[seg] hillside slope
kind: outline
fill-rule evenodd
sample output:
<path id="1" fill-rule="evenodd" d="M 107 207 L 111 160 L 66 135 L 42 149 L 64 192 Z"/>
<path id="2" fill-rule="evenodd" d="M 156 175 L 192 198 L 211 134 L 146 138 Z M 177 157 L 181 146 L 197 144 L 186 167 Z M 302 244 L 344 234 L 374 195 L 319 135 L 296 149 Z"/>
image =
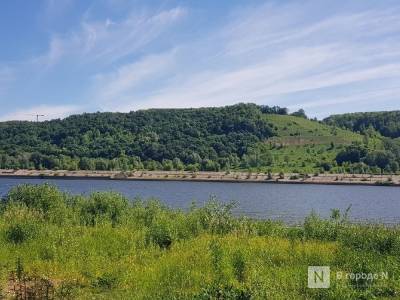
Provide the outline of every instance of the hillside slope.
<path id="1" fill-rule="evenodd" d="M 273 158 L 272 172 L 293 172 L 297 173 L 301 172 L 308 173 L 318 171 L 325 168 L 325 172 L 335 165 L 335 157 L 345 146 L 357 142 L 361 143 L 363 139 L 362 135 L 346 130 L 324 124 L 323 123 L 289 115 L 266 115 L 265 117 L 269 123 L 275 130 L 276 136 L 269 138 L 265 143 L 267 143 Z M 379 141 L 373 141 L 378 147 Z"/>
<path id="2" fill-rule="evenodd" d="M 253 104 L 238 104 L 238 105 L 216 108 L 182 109 L 154 109 L 125 113 L 96 113 L 71 116 L 63 120 L 54 120 L 40 123 L 26 122 L 10 122 L 0 123 L 0 168 L 97 169 L 117 169 L 146 168 L 150 169 L 169 168 L 181 168 L 185 165 L 195 169 L 213 170 L 233 166 L 239 166 L 240 160 L 252 145 L 274 135 L 274 131 L 263 117 L 260 107 Z"/>
<path id="3" fill-rule="evenodd" d="M 347 145 L 363 141 L 363 136 L 354 132 L 296 116 L 286 115 L 286 110 L 278 107 L 259 106 L 254 104 L 237 104 L 237 105 L 215 108 L 183 109 L 153 109 L 127 113 L 97 113 L 77 115 L 61 120 L 55 120 L 37 123 L 29 122 L 0 122 L 0 168 L 88 170 L 124 170 L 141 169 L 186 170 L 190 171 L 249 170 L 284 172 L 317 172 L 335 167 L 335 156 Z M 371 139 L 375 143 L 374 148 L 379 147 L 379 140 Z"/>

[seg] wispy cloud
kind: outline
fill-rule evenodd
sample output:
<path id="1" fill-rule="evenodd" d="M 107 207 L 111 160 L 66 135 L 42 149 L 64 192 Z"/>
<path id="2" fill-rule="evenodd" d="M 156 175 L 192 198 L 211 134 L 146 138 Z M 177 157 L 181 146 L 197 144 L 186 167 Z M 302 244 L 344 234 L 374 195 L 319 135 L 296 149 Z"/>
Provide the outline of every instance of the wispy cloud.
<path id="1" fill-rule="evenodd" d="M 179 107 L 229 104 L 240 101 L 252 101 L 262 103 L 268 103 L 279 96 L 333 87 L 341 89 L 352 83 L 365 82 L 387 78 L 400 78 L 400 45 L 395 37 L 400 31 L 400 18 L 399 9 L 339 13 L 327 16 L 321 19 L 306 19 L 307 9 L 296 5 L 262 5 L 233 15 L 232 19 L 218 31 L 200 40 L 179 45 L 180 54 L 174 57 L 174 64 L 162 63 L 144 67 L 146 76 L 140 76 L 143 72 L 143 64 L 135 63 L 123 67 L 118 71 L 103 76 L 108 81 L 99 92 L 102 99 L 110 99 L 114 109 L 127 110 L 149 107 Z M 189 72 L 187 56 L 192 52 L 195 57 L 190 63 Z M 377 45 L 375 35 L 381 36 L 381 42 Z M 169 56 L 160 53 L 159 57 L 170 60 Z M 142 61 L 152 60 L 151 56 L 142 58 Z M 169 74 L 168 80 L 159 80 Z M 325 99 L 320 99 L 320 104 L 324 103 Z M 157 73 L 156 77 L 148 76 Z"/>
<path id="2" fill-rule="evenodd" d="M 384 102 L 386 99 L 393 100 L 392 96 L 400 94 L 400 87 L 394 87 L 390 88 L 377 89 L 372 91 L 359 92 L 353 93 L 349 96 L 331 97 L 325 97 L 323 102 L 319 101 L 307 101 L 299 103 L 296 103 L 288 107 L 297 107 L 301 104 L 305 108 L 319 108 L 329 106 L 334 106 L 349 103 L 356 103 L 365 104 L 359 110 L 367 109 L 365 105 L 369 103 L 368 102 L 377 98 L 383 99 Z"/>
<path id="3" fill-rule="evenodd" d="M 101 21 L 89 21 L 83 20 L 79 30 L 62 36 L 58 35 L 53 36 L 50 42 L 49 49 L 47 53 L 37 59 L 38 63 L 48 66 L 53 66 L 58 63 L 63 62 L 62 58 L 69 63 L 71 59 L 76 63 L 84 64 L 95 63 L 101 65 L 112 63 L 135 53 L 156 40 L 158 36 L 186 15 L 186 10 L 182 7 L 177 7 L 151 14 L 147 13 L 132 13 L 125 19 L 121 21 L 115 21 L 108 19 Z"/>
<path id="4" fill-rule="evenodd" d="M 40 116 L 40 120 L 48 120 L 52 119 L 63 118 L 69 115 L 82 112 L 82 108 L 78 106 L 70 105 L 62 105 L 56 106 L 40 105 L 40 106 L 19 110 L 9 113 L 0 116 L 0 121 L 19 120 L 25 120 L 32 121 L 36 120 L 36 114 L 44 115 L 45 116 Z"/>
<path id="5" fill-rule="evenodd" d="M 327 8 L 319 1 L 293 2 L 268 1 L 262 4 L 246 3 L 236 7 L 226 4 L 226 11 L 219 13 L 217 22 L 204 21 L 210 17 L 208 5 L 192 7 L 148 5 L 140 6 L 130 1 L 118 0 L 102 0 L 111 10 L 97 7 L 99 2 L 94 2 L 90 9 L 82 8 L 86 13 L 76 16 L 80 21 L 64 32 L 55 32 L 49 37 L 47 51 L 25 63 L 16 63 L 19 84 L 25 88 L 14 93 L 15 107 L 36 106 L 33 110 L 40 108 L 42 103 L 56 103 L 46 115 L 56 115 L 50 111 L 60 109 L 60 116 L 74 112 L 79 103 L 86 103 L 85 108 L 92 111 L 98 110 L 125 111 L 154 107 L 194 107 L 227 105 L 242 101 L 274 105 L 286 105 L 295 110 L 303 106 L 313 115 L 323 116 L 339 111 L 340 107 L 335 103 L 346 103 L 346 111 L 359 110 L 360 97 L 367 97 L 370 105 L 374 101 L 382 103 L 382 97 L 386 98 L 385 107 L 400 108 L 398 103 L 393 100 L 398 92 L 392 83 L 400 80 L 400 5 L 381 5 L 370 2 L 366 5 L 353 3 L 344 7 L 333 2 Z M 0 94 L 9 84 L 10 74 L 0 69 Z M 54 1 L 48 0 L 47 14 L 57 16 L 58 11 Z M 2 117 L 21 117 L 25 112 L 21 110 Z M 62 0 L 66 8 L 76 7 L 69 0 Z M 330 108 L 323 111 L 324 105 Z"/>
<path id="6" fill-rule="evenodd" d="M 111 110 L 117 108 L 121 108 L 124 104 L 131 105 L 130 101 L 132 96 L 140 97 L 138 90 L 142 90 L 144 86 L 150 82 L 162 79 L 174 66 L 177 51 L 173 49 L 169 52 L 158 55 L 147 56 L 140 60 L 130 64 L 124 65 L 117 70 L 106 74 L 100 74 L 95 76 L 93 90 L 91 96 L 102 109 Z"/>

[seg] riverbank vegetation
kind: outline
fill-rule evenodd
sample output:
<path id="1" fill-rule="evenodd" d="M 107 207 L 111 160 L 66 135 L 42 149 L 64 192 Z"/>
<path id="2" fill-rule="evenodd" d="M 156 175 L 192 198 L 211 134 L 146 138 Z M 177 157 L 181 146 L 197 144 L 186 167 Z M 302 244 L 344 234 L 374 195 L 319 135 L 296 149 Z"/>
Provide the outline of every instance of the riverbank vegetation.
<path id="1" fill-rule="evenodd" d="M 1 294 L 4 296 L 24 291 L 42 298 L 45 293 L 50 297 L 65 299 L 87 298 L 106 299 L 377 299 L 397 299 L 400 294 L 400 237 L 398 228 L 375 225 L 355 225 L 348 222 L 348 212 L 333 211 L 330 220 L 323 220 L 313 213 L 299 227 L 289 227 L 279 222 L 235 217 L 232 213 L 233 204 L 222 204 L 212 199 L 204 206 L 198 207 L 194 205 L 186 212 L 169 209 L 155 200 L 144 202 L 138 199 L 132 202 L 117 193 L 96 193 L 86 196 L 74 196 L 60 192 L 57 188 L 49 185 L 22 185 L 12 189 L 2 201 L 0 217 L 0 266 Z M 349 278 L 340 279 L 332 275 L 330 289 L 307 289 L 307 268 L 311 265 L 331 266 L 331 274 L 338 272 L 368 274 L 387 272 L 387 277 L 372 280 Z"/>

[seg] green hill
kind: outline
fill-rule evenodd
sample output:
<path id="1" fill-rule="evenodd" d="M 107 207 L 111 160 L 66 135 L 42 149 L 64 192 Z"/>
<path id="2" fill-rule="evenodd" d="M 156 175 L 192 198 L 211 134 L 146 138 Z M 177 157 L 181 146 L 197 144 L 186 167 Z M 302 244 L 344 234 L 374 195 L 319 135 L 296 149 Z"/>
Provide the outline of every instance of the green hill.
<path id="1" fill-rule="evenodd" d="M 327 170 L 335 166 L 335 157 L 345 146 L 357 142 L 361 143 L 363 140 L 363 136 L 359 134 L 315 121 L 289 115 L 266 115 L 265 117 L 269 123 L 275 130 L 276 136 L 267 139 L 266 143 L 268 144 L 273 157 L 274 164 L 272 166 L 272 171 L 276 172 L 280 171 L 287 172 L 313 172 L 324 167 Z M 380 144 L 380 140 L 373 140 L 378 148 Z"/>
<path id="2" fill-rule="evenodd" d="M 278 139 L 288 144 L 299 144 L 299 139 L 304 144 L 328 144 L 332 142 L 340 144 L 348 144 L 355 141 L 361 141 L 362 139 L 361 135 L 352 132 L 348 130 L 341 129 L 334 126 L 330 126 L 317 121 L 313 121 L 303 118 L 287 115 L 267 115 L 266 118 L 270 125 L 272 125 L 276 132 Z"/>
<path id="3" fill-rule="evenodd" d="M 187 168 L 191 170 L 215 170 L 227 168 L 240 168 L 241 158 L 253 145 L 274 135 L 274 131 L 265 119 L 260 107 L 253 104 L 240 104 L 231 106 L 214 108 L 184 109 L 152 109 L 126 113 L 96 113 L 71 116 L 63 120 L 55 120 L 37 123 L 29 122 L 10 122 L 0 123 L 0 168 L 28 168 L 104 170 L 145 168 L 150 169 L 178 169 Z"/>
<path id="4" fill-rule="evenodd" d="M 252 104 L 239 104 L 231 106 L 210 108 L 186 109 L 152 109 L 126 113 L 94 113 L 71 116 L 65 119 L 42 122 L 0 122 L 0 169 L 16 169 L 121 170 L 145 169 L 152 170 L 187 170 L 191 171 L 248 170 L 263 172 L 285 172 L 306 173 L 326 171 L 339 172 L 352 170 L 347 163 L 347 156 L 350 164 L 370 162 L 369 166 L 375 166 L 375 157 L 380 157 L 380 153 L 374 153 L 374 159 L 367 160 L 366 155 L 371 151 L 385 150 L 386 143 L 379 135 L 359 134 L 338 126 L 287 114 L 287 110 L 283 108 L 263 106 Z M 353 143 L 365 148 L 356 150 L 364 157 L 351 158 Z M 391 145 L 390 149 L 394 154 L 387 158 L 391 161 L 400 157 Z M 336 159 L 339 153 L 343 153 L 339 167 Z"/>

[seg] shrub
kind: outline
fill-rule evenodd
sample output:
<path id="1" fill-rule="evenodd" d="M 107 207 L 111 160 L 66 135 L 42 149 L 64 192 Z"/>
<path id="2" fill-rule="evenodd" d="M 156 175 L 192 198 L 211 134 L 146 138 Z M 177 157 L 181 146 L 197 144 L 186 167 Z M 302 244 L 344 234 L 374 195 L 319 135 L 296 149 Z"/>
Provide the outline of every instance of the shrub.
<path id="1" fill-rule="evenodd" d="M 353 249 L 364 251 L 372 251 L 381 254 L 400 254 L 400 237 L 396 229 L 387 228 L 379 226 L 374 226 L 350 226 L 343 230 L 341 234 L 340 239 L 343 244 L 344 245 Z"/>
<path id="2" fill-rule="evenodd" d="M 12 206 L 7 209 L 4 216 L 6 223 L 5 235 L 6 241 L 16 244 L 20 244 L 31 239 L 35 238 L 39 234 L 40 220 L 41 216 L 36 212 L 29 209 L 23 206 Z"/>
<path id="3" fill-rule="evenodd" d="M 92 194 L 87 200 L 80 203 L 81 207 L 81 220 L 83 224 L 93 226 L 99 223 L 104 222 L 110 222 L 114 226 L 121 223 L 126 216 L 129 205 L 128 199 L 117 193 L 107 192 L 98 192 Z"/>
<path id="4" fill-rule="evenodd" d="M 256 221 L 253 221 L 255 224 L 256 231 L 259 236 L 283 236 L 283 232 L 285 231 L 284 225 L 283 223 L 278 221 L 264 220 L 260 220 Z"/>
<path id="5" fill-rule="evenodd" d="M 14 187 L 10 190 L 5 199 L 6 205 L 24 205 L 30 209 L 40 212 L 46 220 L 57 223 L 63 222 L 67 218 L 66 196 L 64 193 L 60 192 L 58 188 L 49 184 L 35 185 L 26 184 Z"/>
<path id="6" fill-rule="evenodd" d="M 234 274 L 237 280 L 242 283 L 245 281 L 246 263 L 244 255 L 242 251 L 238 250 L 237 251 L 233 253 L 232 261 L 232 265 L 234 270 Z"/>
<path id="7" fill-rule="evenodd" d="M 210 244 L 209 248 L 211 255 L 211 260 L 213 271 L 215 277 L 214 281 L 217 283 L 220 283 L 225 281 L 225 274 L 224 255 L 223 250 L 221 247 L 220 243 L 216 240 L 212 240 Z"/>
<path id="8" fill-rule="evenodd" d="M 218 202 L 215 197 L 211 197 L 204 207 L 198 209 L 198 215 L 203 228 L 211 232 L 211 233 L 224 234 L 231 232 L 234 230 L 237 224 L 237 219 L 234 218 L 232 214 L 232 209 L 237 205 L 233 202 L 225 204 Z"/>
<path id="9" fill-rule="evenodd" d="M 143 226 L 147 226 L 147 227 L 151 226 L 153 222 L 157 217 L 159 215 L 167 211 L 169 209 L 163 205 L 160 201 L 154 199 L 144 202 L 139 199 L 134 202 L 131 210 L 130 211 L 131 214 L 129 219 L 133 219 L 137 223 Z"/>
<path id="10" fill-rule="evenodd" d="M 333 241 L 337 239 L 339 227 L 339 224 L 330 220 L 324 220 L 319 217 L 314 211 L 305 219 L 304 226 L 304 234 L 305 238 L 310 239 L 326 240 Z"/>
<path id="11" fill-rule="evenodd" d="M 172 222 L 165 216 L 161 215 L 151 224 L 147 236 L 147 242 L 152 242 L 159 246 L 160 248 L 165 249 L 169 249 L 172 244 L 172 242 L 176 239 L 175 236 Z"/>
<path id="12" fill-rule="evenodd" d="M 118 277 L 116 274 L 110 273 L 105 273 L 98 277 L 97 277 L 95 281 L 93 282 L 93 286 L 101 289 L 108 290 L 115 288 L 118 284 Z"/>

